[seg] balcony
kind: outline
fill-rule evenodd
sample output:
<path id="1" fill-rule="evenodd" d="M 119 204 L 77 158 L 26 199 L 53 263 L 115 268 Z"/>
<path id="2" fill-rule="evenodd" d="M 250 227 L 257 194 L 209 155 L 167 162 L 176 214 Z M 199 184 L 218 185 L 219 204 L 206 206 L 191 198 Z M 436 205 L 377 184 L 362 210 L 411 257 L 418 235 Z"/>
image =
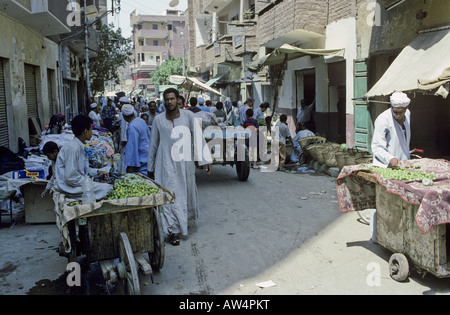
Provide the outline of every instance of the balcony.
<path id="1" fill-rule="evenodd" d="M 139 46 L 141 47 L 136 47 L 136 52 L 156 52 L 167 53 L 169 49 L 168 48 L 167 46 Z"/>
<path id="2" fill-rule="evenodd" d="M 252 53 L 256 54 L 259 50 L 259 46 L 256 35 L 257 33 L 256 23 L 233 23 L 228 25 L 228 35 L 233 36 L 233 45 L 234 49 L 233 53 L 237 56 L 240 57 L 248 53 Z"/>
<path id="3" fill-rule="evenodd" d="M 213 44 L 207 46 L 206 51 L 207 67 L 218 64 L 227 64 L 240 65 L 242 61 L 242 58 L 234 54 L 233 42 L 231 36 L 223 36 L 217 41 Z"/>
<path id="4" fill-rule="evenodd" d="M 0 0 L 0 11 L 10 16 L 38 32 L 43 36 L 50 36 L 67 33 L 70 33 L 70 28 L 66 25 L 65 20 L 69 12 L 65 11 L 66 7 L 66 3 L 62 1 L 40 0 Z"/>
<path id="5" fill-rule="evenodd" d="M 138 39 L 143 39 L 147 38 L 152 39 L 167 39 L 169 34 L 167 29 L 162 30 L 142 29 L 136 31 L 136 35 Z"/>
<path id="6" fill-rule="evenodd" d="M 230 4 L 233 2 L 235 2 L 235 0 L 208 0 L 204 1 L 204 10 L 210 12 L 219 12 L 225 8 Z"/>

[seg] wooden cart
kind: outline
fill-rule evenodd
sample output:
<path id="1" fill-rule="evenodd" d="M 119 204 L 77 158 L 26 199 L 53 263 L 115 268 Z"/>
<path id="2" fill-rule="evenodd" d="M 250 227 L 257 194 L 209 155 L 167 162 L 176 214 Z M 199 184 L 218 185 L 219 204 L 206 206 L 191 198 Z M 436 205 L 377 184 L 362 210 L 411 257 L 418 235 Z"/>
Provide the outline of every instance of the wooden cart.
<path id="1" fill-rule="evenodd" d="M 387 192 L 385 187 L 379 183 L 374 175 L 364 172 L 357 172 L 357 175 L 367 180 L 375 183 L 376 195 L 376 223 L 377 241 L 380 245 L 394 253 L 389 259 L 389 268 L 391 277 L 397 281 L 403 281 L 408 278 L 410 270 L 410 262 L 415 267 L 416 271 L 424 276 L 428 272 L 439 278 L 443 278 L 450 277 L 450 224 L 442 224 L 432 227 L 428 233 L 424 234 L 417 224 L 415 220 L 419 205 L 409 203 L 404 200 L 398 195 Z"/>
<path id="2" fill-rule="evenodd" d="M 141 197 L 135 197 L 117 200 L 106 200 L 93 204 L 63 207 L 67 211 L 73 214 L 60 229 L 63 239 L 59 251 L 60 255 L 68 257 L 69 262 L 76 262 L 79 256 L 85 256 L 88 263 L 99 262 L 107 287 L 122 280 L 124 287 L 125 293 L 132 295 L 140 295 L 140 287 L 138 275 L 138 268 L 146 275 L 152 276 L 152 270 L 158 271 L 163 267 L 165 254 L 164 234 L 162 229 L 161 216 L 162 205 L 173 203 L 175 199 L 174 193 L 154 183 L 160 190 L 157 194 Z M 57 201 L 59 197 L 66 202 L 64 195 L 60 194 L 53 199 Z M 57 206 L 61 203 L 57 202 Z"/>
<path id="3" fill-rule="evenodd" d="M 69 230 L 72 247 L 68 257 L 69 262 L 76 261 L 78 256 L 85 255 L 88 263 L 99 262 L 107 286 L 117 283 L 120 278 L 123 282 L 125 293 L 132 295 L 140 295 L 138 268 L 147 276 L 152 276 L 152 270 L 158 271 L 163 267 L 165 254 L 164 239 L 160 215 L 158 207 L 143 207 L 117 209 L 111 208 L 105 208 L 96 213 L 90 214 L 80 219 L 69 222 Z M 121 260 L 115 265 L 114 261 L 117 257 Z M 143 255 L 148 253 L 148 261 Z M 64 249 L 59 251 L 64 254 Z"/>

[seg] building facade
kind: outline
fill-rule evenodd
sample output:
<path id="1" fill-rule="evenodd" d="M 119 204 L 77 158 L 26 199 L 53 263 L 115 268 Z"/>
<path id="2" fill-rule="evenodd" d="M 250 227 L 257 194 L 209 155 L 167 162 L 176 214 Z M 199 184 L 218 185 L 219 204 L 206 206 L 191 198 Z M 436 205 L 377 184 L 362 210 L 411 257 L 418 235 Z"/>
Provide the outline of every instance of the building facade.
<path id="1" fill-rule="evenodd" d="M 450 2 L 443 0 L 422 1 L 418 0 L 339 0 L 335 1 L 319 0 L 315 1 L 297 0 L 258 1 L 246 0 L 214 0 L 206 1 L 188 0 L 189 31 L 191 44 L 189 62 L 191 69 L 206 78 L 212 78 L 216 87 L 233 100 L 245 100 L 249 95 L 256 99 L 256 104 L 266 101 L 280 114 L 286 114 L 291 132 L 295 135 L 296 123 L 296 114 L 302 99 L 309 103 L 315 102 L 314 123 L 316 132 L 329 140 L 370 152 L 373 124 L 378 114 L 388 106 L 386 96 L 369 99 L 363 97 L 383 75 L 402 50 L 422 32 L 431 32 L 450 26 Z M 448 155 L 449 142 L 443 135 L 448 133 L 448 99 L 431 95 L 427 93 L 407 90 L 413 100 L 412 106 L 413 135 L 412 146 L 424 147 L 431 157 Z M 276 64 L 264 64 L 264 59 L 283 44 L 313 51 Z M 331 56 L 317 51 L 340 50 L 342 54 Z M 420 117 L 426 117 L 427 133 L 419 132 L 423 127 L 423 122 L 419 123 Z M 261 68 L 249 72 L 249 65 L 260 62 Z M 450 64 L 449 58 L 442 56 L 442 64 Z M 432 104 L 428 106 L 413 105 L 422 103 Z M 424 140 L 431 138 L 436 139 L 432 142 Z"/>
<path id="2" fill-rule="evenodd" d="M 166 15 L 141 15 L 134 11 L 130 14 L 130 24 L 132 28 L 132 38 L 134 46 L 133 55 L 133 62 L 131 66 L 133 85 L 133 95 L 139 94 L 153 96 L 159 93 L 157 86 L 154 85 L 151 79 L 151 73 L 167 59 L 184 57 L 189 48 L 184 12 L 176 10 L 166 10 Z"/>
<path id="3" fill-rule="evenodd" d="M 0 146 L 8 147 L 14 152 L 18 152 L 18 139 L 22 138 L 28 146 L 37 145 L 40 134 L 49 123 L 51 116 L 58 113 L 65 114 L 67 123 L 77 114 L 85 111 L 88 100 L 86 91 L 85 64 L 86 60 L 85 47 L 83 1 L 35 0 L 0 0 L 0 26 L 2 30 L 0 37 L 0 104 Z M 106 0 L 87 0 L 87 6 L 93 16 L 89 16 L 89 22 L 107 11 Z M 89 48 L 95 50 L 95 32 L 89 27 Z M 91 53 L 91 58 L 95 58 L 95 54 Z"/>

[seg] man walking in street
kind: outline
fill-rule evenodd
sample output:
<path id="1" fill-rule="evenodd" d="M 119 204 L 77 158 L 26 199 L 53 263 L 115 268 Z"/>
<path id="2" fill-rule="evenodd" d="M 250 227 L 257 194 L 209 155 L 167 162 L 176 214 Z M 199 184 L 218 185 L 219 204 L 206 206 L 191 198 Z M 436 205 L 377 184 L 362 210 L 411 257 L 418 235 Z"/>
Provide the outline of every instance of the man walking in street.
<path id="1" fill-rule="evenodd" d="M 103 107 L 101 113 L 101 117 L 103 121 L 104 127 L 109 130 L 108 131 L 112 132 L 113 122 L 115 118 L 116 114 L 116 110 L 112 103 L 114 102 L 112 100 L 108 98 L 107 103 L 107 105 Z"/>
<path id="2" fill-rule="evenodd" d="M 188 110 L 180 110 L 177 105 L 179 94 L 176 89 L 170 88 L 165 90 L 163 94 L 166 106 L 166 112 L 156 116 L 153 122 L 148 160 L 148 168 L 149 176 L 154 178 L 156 182 L 175 193 L 176 199 L 174 204 L 164 206 L 162 221 L 163 229 L 170 243 L 175 246 L 180 244 L 179 235 L 188 236 L 188 218 L 197 218 L 199 206 L 197 186 L 195 176 L 196 167 L 194 161 L 197 160 L 199 166 L 203 166 L 209 175 L 212 170 L 211 166 L 212 158 L 202 132 L 200 124 L 195 118 L 194 114 Z M 200 156 L 194 156 L 197 151 L 200 144 Z"/>
<path id="3" fill-rule="evenodd" d="M 147 164 L 149 147 L 150 137 L 150 131 L 146 122 L 141 118 L 135 116 L 135 112 L 132 105 L 128 104 L 122 107 L 122 112 L 124 119 L 128 122 L 127 135 L 127 143 L 125 149 L 125 153 L 124 157 L 126 170 L 127 173 L 132 173 L 139 172 L 147 176 Z"/>

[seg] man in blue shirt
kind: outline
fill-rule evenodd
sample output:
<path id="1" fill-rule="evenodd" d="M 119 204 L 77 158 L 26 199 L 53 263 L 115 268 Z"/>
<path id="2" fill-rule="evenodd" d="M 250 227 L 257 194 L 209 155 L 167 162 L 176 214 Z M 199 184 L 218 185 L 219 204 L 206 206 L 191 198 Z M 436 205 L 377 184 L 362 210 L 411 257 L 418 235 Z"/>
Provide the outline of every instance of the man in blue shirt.
<path id="1" fill-rule="evenodd" d="M 130 173 L 139 172 L 147 176 L 147 168 L 148 154 L 150 143 L 150 132 L 147 123 L 142 118 L 136 117 L 133 106 L 127 104 L 122 107 L 122 112 L 124 119 L 128 122 L 127 135 L 127 143 L 125 149 L 125 154 L 123 157 L 125 160 L 126 173 Z"/>
<path id="2" fill-rule="evenodd" d="M 210 112 L 210 108 L 208 106 L 204 105 L 205 101 L 203 97 L 198 97 L 198 108 L 199 108 L 203 111 Z"/>

